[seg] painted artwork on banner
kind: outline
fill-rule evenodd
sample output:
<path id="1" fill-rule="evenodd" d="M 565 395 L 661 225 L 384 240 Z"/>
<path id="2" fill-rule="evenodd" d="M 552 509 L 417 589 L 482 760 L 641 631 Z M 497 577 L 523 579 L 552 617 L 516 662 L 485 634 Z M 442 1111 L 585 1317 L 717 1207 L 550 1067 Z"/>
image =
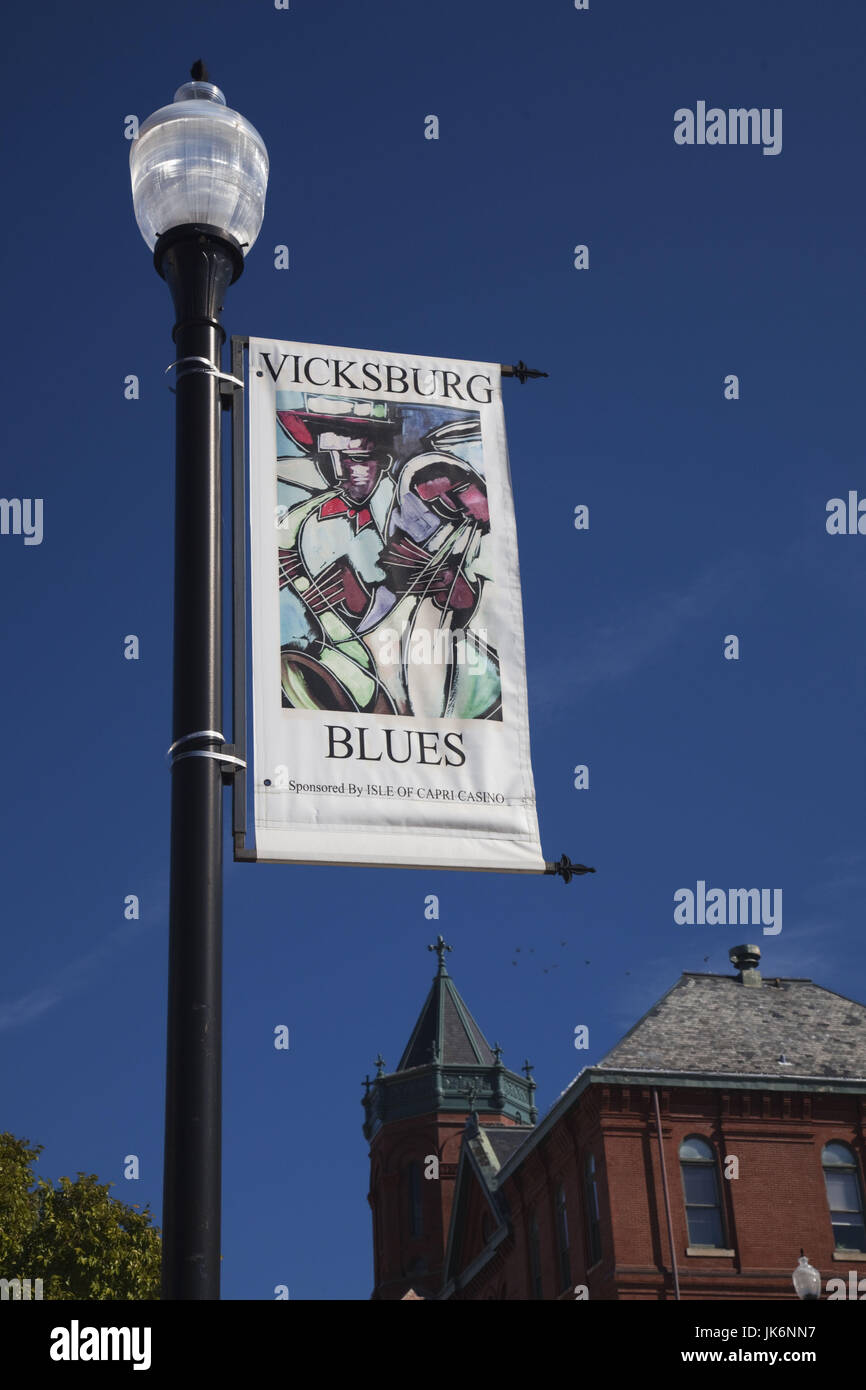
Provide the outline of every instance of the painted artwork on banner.
<path id="1" fill-rule="evenodd" d="M 492 547 L 479 414 L 438 406 L 401 406 L 311 392 L 276 392 L 281 672 L 281 700 L 289 708 L 463 719 L 501 719 L 502 694 L 495 634 L 492 629 Z"/>
<path id="2" fill-rule="evenodd" d="M 543 872 L 531 763 L 517 542 L 498 365 L 257 339 L 249 339 L 249 464 L 255 858 L 269 861 Z"/>

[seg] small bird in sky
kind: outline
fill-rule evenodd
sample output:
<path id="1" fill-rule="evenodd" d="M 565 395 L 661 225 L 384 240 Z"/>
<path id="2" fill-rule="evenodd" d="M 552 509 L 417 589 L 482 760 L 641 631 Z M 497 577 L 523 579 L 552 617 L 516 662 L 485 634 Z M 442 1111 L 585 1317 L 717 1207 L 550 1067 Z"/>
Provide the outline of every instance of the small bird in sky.
<path id="1" fill-rule="evenodd" d="M 585 964 L 588 965 L 591 963 L 589 959 L 585 960 Z"/>
<path id="2" fill-rule="evenodd" d="M 563 947 L 568 943 L 564 940 L 560 942 L 561 947 Z"/>
<path id="3" fill-rule="evenodd" d="M 522 948 L 518 947 L 514 949 L 516 953 L 520 953 L 521 949 Z"/>
<path id="4" fill-rule="evenodd" d="M 516 966 L 517 964 L 516 960 L 513 960 L 512 963 L 513 966 Z"/>
<path id="5" fill-rule="evenodd" d="M 534 948 L 530 948 L 530 953 L 532 954 L 536 953 L 534 951 Z"/>

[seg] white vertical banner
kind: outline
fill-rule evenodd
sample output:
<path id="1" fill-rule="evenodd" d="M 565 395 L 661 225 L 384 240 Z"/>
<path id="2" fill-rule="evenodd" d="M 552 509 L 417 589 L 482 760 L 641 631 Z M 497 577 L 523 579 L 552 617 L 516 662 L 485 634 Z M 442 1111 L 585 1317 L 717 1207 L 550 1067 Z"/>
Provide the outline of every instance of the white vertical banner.
<path id="1" fill-rule="evenodd" d="M 498 365 L 260 339 L 249 339 L 249 452 L 255 857 L 266 861 L 543 872 L 530 757 L 522 611 L 514 514 Z"/>

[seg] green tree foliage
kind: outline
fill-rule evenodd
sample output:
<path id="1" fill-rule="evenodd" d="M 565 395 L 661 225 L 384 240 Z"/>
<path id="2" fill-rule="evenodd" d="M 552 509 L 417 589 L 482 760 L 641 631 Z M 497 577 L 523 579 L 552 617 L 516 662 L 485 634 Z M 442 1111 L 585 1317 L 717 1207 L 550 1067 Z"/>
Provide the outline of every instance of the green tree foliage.
<path id="1" fill-rule="evenodd" d="M 109 1184 L 99 1184 L 96 1175 L 79 1172 L 74 1181 L 63 1176 L 58 1187 L 43 1179 L 35 1180 L 33 1165 L 43 1148 L 0 1132 L 0 1278 L 43 1278 L 43 1298 L 65 1300 L 150 1300 L 159 1298 L 161 1242 L 148 1207 L 141 1210 L 109 1196 Z"/>

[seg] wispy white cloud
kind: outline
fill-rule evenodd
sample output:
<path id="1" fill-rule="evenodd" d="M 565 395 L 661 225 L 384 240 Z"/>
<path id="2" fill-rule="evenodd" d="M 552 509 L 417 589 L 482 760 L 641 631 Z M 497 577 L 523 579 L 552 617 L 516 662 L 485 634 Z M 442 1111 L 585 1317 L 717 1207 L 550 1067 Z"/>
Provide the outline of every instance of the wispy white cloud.
<path id="1" fill-rule="evenodd" d="M 712 610 L 754 581 L 754 563 L 742 555 L 734 555 L 705 569 L 683 590 L 667 590 L 643 597 L 587 630 L 581 639 L 579 655 L 562 658 L 536 672 L 532 693 L 533 708 L 571 698 L 576 688 L 584 689 L 629 676 L 670 645 L 690 624 L 707 617 Z"/>
<path id="2" fill-rule="evenodd" d="M 51 975 L 47 981 L 13 1000 L 0 1004 L 0 1032 L 8 1031 L 34 1021 L 87 985 L 106 962 L 124 950 L 161 915 L 166 913 L 167 879 L 162 880 L 147 888 L 142 900 L 148 905 L 146 918 L 124 922 L 108 934 L 91 950 L 63 966 Z"/>
<path id="3" fill-rule="evenodd" d="M 830 866 L 848 868 L 855 865 L 866 867 L 866 851 L 858 851 L 852 852 L 834 852 L 824 857 L 821 862 Z"/>
<path id="4" fill-rule="evenodd" d="M 0 1005 L 0 1032 L 28 1023 L 39 1017 L 60 1001 L 62 994 L 56 987 L 46 986 L 32 991 L 12 1002 Z"/>
<path id="5" fill-rule="evenodd" d="M 126 924 L 127 930 L 120 929 L 107 936 L 93 949 L 62 967 L 43 985 L 8 1003 L 0 1004 L 0 1032 L 32 1021 L 42 1015 L 85 985 L 104 962 L 119 951 L 144 925 L 139 921 Z"/>

